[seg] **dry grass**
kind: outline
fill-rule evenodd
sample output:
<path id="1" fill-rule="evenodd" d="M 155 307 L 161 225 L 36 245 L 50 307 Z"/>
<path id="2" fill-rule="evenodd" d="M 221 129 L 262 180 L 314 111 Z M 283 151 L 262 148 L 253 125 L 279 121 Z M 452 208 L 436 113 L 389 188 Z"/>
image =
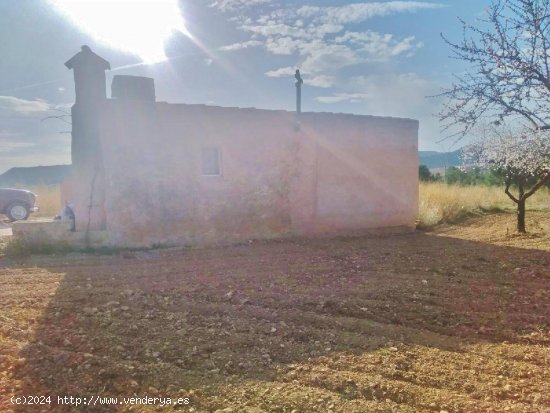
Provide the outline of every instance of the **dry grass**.
<path id="1" fill-rule="evenodd" d="M 420 183 L 419 223 L 420 227 L 430 227 L 442 223 L 456 223 L 473 214 L 488 211 L 496 211 L 515 210 L 515 205 L 504 193 L 501 187 L 447 185 L 443 183 Z M 44 186 L 25 187 L 38 195 L 38 203 L 40 210 L 34 217 L 54 217 L 61 208 L 61 195 L 59 185 Z M 550 209 L 550 190 L 542 189 L 529 199 L 527 204 L 528 210 L 545 210 Z"/>
<path id="2" fill-rule="evenodd" d="M 541 250 L 550 251 L 550 215 L 548 210 L 544 211 L 530 211 L 527 215 L 526 223 L 527 229 L 527 234 L 518 234 L 516 230 L 517 221 L 517 217 L 515 213 L 510 212 L 495 214 L 488 214 L 482 217 L 473 217 L 464 221 L 458 225 L 442 225 L 434 227 L 430 233 L 453 238 L 469 240 L 475 239 L 480 242 L 495 245 L 535 250 L 536 249 Z"/>
<path id="3" fill-rule="evenodd" d="M 515 205 L 506 195 L 501 187 L 473 186 L 466 186 L 448 185 L 444 183 L 420 183 L 419 219 L 421 227 L 428 227 L 442 223 L 455 223 L 475 213 L 491 211 L 515 210 Z M 531 210 L 542 210 L 550 208 L 550 190 L 542 189 L 530 198 L 527 203 L 527 208 Z"/>
<path id="4" fill-rule="evenodd" d="M 28 190 L 34 193 L 38 196 L 36 205 L 40 207 L 40 211 L 34 214 L 33 217 L 44 218 L 51 218 L 58 214 L 62 206 L 60 185 L 45 185 L 31 186 L 19 184 L 14 185 L 10 187 Z"/>
<path id="5" fill-rule="evenodd" d="M 30 187 L 24 188 L 33 192 L 38 195 L 37 201 L 37 205 L 40 207 L 40 211 L 33 216 L 38 217 L 53 217 L 58 214 L 61 208 L 61 194 L 59 185 L 41 185 L 43 186 Z"/>

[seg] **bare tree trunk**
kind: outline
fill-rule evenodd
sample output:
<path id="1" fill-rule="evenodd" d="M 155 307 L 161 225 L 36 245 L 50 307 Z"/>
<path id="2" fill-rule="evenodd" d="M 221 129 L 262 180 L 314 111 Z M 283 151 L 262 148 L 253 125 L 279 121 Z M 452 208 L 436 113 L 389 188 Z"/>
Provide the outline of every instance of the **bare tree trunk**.
<path id="1" fill-rule="evenodd" d="M 518 189 L 519 193 L 517 205 L 517 227 L 518 233 L 526 233 L 525 219 L 526 211 L 526 200 L 523 182 L 518 182 Z"/>
<path id="2" fill-rule="evenodd" d="M 526 233 L 525 217 L 526 213 L 526 199 L 522 197 L 517 204 L 517 229 L 518 233 Z"/>
<path id="3" fill-rule="evenodd" d="M 518 196 L 517 198 L 509 191 L 512 183 L 512 178 L 508 177 L 505 182 L 506 185 L 505 192 L 511 200 L 517 204 L 517 229 L 519 233 L 526 233 L 525 217 L 526 213 L 526 200 L 539 190 L 543 186 L 550 183 L 550 172 L 547 172 L 531 189 L 526 192 L 524 185 L 526 181 L 524 177 L 521 177 L 516 180 L 518 187 Z"/>

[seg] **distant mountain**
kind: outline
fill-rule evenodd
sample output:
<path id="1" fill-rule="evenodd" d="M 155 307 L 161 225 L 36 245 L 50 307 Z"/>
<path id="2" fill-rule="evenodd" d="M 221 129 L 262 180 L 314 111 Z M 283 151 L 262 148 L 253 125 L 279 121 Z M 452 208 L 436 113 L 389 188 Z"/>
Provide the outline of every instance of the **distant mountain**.
<path id="1" fill-rule="evenodd" d="M 440 168 L 452 166 L 460 166 L 463 162 L 461 158 L 462 152 L 462 148 L 452 152 L 421 151 L 419 151 L 419 162 L 421 165 L 425 165 L 429 168 Z"/>
<path id="2" fill-rule="evenodd" d="M 53 165 L 51 166 L 21 167 L 11 168 L 0 176 L 0 186 L 4 187 L 9 186 L 25 186 L 48 185 L 60 184 L 69 173 L 71 166 L 69 165 Z"/>

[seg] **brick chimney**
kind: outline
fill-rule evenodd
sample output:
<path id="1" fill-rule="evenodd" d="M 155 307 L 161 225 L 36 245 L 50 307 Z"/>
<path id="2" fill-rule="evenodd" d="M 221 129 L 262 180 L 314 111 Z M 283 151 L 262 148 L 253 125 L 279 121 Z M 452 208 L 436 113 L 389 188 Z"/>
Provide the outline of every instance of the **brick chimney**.
<path id="1" fill-rule="evenodd" d="M 110 63 L 93 52 L 89 46 L 83 45 L 78 53 L 65 63 L 66 67 L 74 71 L 76 105 L 92 105 L 102 100 L 106 100 L 106 80 L 105 71 L 110 69 Z"/>

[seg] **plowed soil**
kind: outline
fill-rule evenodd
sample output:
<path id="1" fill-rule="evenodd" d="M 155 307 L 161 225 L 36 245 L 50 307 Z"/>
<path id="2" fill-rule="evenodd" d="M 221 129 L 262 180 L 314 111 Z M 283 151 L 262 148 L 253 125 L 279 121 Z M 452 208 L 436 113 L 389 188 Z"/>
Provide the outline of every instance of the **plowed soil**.
<path id="1" fill-rule="evenodd" d="M 26 412 L 45 411 L 126 412 L 178 411 L 189 412 L 357 412 L 550 412 L 550 246 L 544 233 L 519 238 L 505 232 L 511 215 L 499 214 L 467 222 L 460 226 L 399 236 L 256 242 L 227 247 L 115 253 L 111 255 L 84 255 L 38 256 L 22 259 L 0 257 L 0 412 Z M 92 397 L 126 396 L 189 397 L 187 406 L 127 405 L 59 406 L 57 396 Z M 12 396 L 49 396 L 52 403 L 39 405 L 14 404 Z M 550 219 L 550 215 L 536 214 L 537 219 Z"/>

